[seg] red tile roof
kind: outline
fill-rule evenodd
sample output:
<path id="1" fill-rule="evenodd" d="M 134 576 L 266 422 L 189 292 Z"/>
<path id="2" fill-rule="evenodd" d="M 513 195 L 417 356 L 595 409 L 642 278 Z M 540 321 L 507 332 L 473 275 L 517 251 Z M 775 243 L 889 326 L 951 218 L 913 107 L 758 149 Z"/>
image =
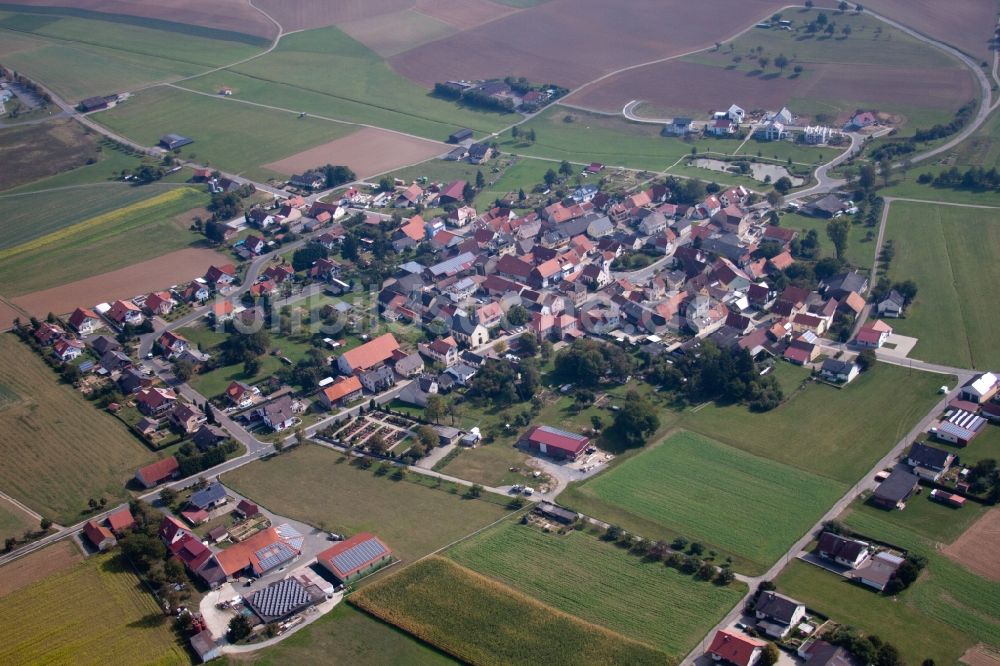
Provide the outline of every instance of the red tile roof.
<path id="1" fill-rule="evenodd" d="M 327 387 L 322 391 L 329 402 L 334 403 L 351 394 L 362 390 L 362 386 L 358 377 L 352 376 L 342 379 Z"/>
<path id="2" fill-rule="evenodd" d="M 764 648 L 767 644 L 766 642 L 746 636 L 733 630 L 718 630 L 708 650 L 709 654 L 715 655 L 738 666 L 749 666 L 755 650 Z"/>
<path id="3" fill-rule="evenodd" d="M 135 521 L 128 507 L 122 507 L 122 508 L 110 514 L 107 519 L 110 527 L 115 533 L 121 533 L 135 525 Z"/>
<path id="4" fill-rule="evenodd" d="M 393 351 L 399 348 L 399 344 L 391 333 L 386 333 L 356 348 L 344 353 L 342 357 L 352 370 L 366 370 L 385 361 L 392 356 Z"/>
<path id="5" fill-rule="evenodd" d="M 578 455 L 589 443 L 589 438 L 579 435 L 547 426 L 535 426 L 525 437 L 529 442 L 543 444 L 550 449 L 555 449 L 566 452 L 574 456 Z"/>
<path id="6" fill-rule="evenodd" d="M 111 532 L 105 527 L 92 520 L 86 522 L 83 531 L 87 537 L 95 547 L 100 547 L 100 544 L 107 538 L 114 538 Z"/>
<path id="7" fill-rule="evenodd" d="M 171 477 L 179 468 L 178 462 L 174 456 L 170 456 L 139 469 L 136 475 L 148 485 L 155 485 Z"/>

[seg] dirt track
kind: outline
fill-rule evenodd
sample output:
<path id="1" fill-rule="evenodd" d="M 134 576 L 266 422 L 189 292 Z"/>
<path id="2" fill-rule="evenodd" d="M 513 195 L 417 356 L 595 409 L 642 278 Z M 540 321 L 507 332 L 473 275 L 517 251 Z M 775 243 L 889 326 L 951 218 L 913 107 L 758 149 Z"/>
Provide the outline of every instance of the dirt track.
<path id="1" fill-rule="evenodd" d="M 352 168 L 360 179 L 423 161 L 446 152 L 450 148 L 445 144 L 406 136 L 372 128 L 362 128 L 352 134 L 263 166 L 280 173 L 293 174 L 326 164 L 344 164 Z"/>
<path id="2" fill-rule="evenodd" d="M 955 542 L 945 548 L 943 552 L 949 557 L 974 572 L 994 581 L 1000 581 L 1000 559 L 997 555 L 1000 550 L 1000 509 L 995 508 L 990 510 L 965 531 Z"/>
<path id="3" fill-rule="evenodd" d="M 31 293 L 12 299 L 13 303 L 38 317 L 45 317 L 49 311 L 59 314 L 71 313 L 78 306 L 91 307 L 97 303 L 126 298 L 181 283 L 203 275 L 211 264 L 232 262 L 228 258 L 212 250 L 204 249 L 186 249 L 169 253 L 157 258 L 57 287 Z"/>

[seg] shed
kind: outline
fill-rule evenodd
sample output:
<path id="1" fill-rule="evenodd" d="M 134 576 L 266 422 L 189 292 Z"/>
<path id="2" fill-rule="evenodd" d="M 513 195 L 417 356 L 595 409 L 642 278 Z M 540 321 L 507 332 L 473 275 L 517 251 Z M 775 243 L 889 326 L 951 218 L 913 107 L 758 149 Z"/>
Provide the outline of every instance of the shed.
<path id="1" fill-rule="evenodd" d="M 536 507 L 535 511 L 541 515 L 563 524 L 568 525 L 575 523 L 579 516 L 578 514 L 548 502 L 542 502 Z"/>
<path id="2" fill-rule="evenodd" d="M 448 142 L 456 144 L 469 139 L 473 138 L 473 131 L 468 128 L 462 128 L 449 135 Z"/>
<path id="3" fill-rule="evenodd" d="M 198 655 L 202 663 L 215 659 L 221 656 L 221 651 L 210 631 L 206 629 L 191 637 L 190 642 L 192 648 Z"/>
<path id="4" fill-rule="evenodd" d="M 889 510 L 904 507 L 904 503 L 914 492 L 918 486 L 919 478 L 914 474 L 897 468 L 878 486 L 870 500 L 873 505 Z"/>
<path id="5" fill-rule="evenodd" d="M 172 151 L 182 147 L 194 143 L 193 139 L 174 133 L 168 133 L 161 137 L 158 144 L 165 149 Z"/>

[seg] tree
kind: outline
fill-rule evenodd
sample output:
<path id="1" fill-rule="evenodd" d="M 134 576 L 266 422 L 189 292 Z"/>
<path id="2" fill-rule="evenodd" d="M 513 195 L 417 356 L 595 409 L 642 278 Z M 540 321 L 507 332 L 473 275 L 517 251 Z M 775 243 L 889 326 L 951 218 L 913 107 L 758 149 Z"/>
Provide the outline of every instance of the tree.
<path id="1" fill-rule="evenodd" d="M 446 413 L 446 402 L 444 396 L 433 394 L 427 397 L 427 404 L 424 410 L 424 414 L 427 419 L 435 423 L 439 423 L 441 419 Z"/>
<path id="2" fill-rule="evenodd" d="M 783 195 L 776 190 L 772 190 L 766 194 L 766 199 L 769 205 L 773 208 L 778 208 L 782 205 L 783 201 Z"/>
<path id="3" fill-rule="evenodd" d="M 777 663 L 780 657 L 780 652 L 774 643 L 769 642 L 763 650 L 757 663 L 761 666 L 772 666 Z"/>
<path id="4" fill-rule="evenodd" d="M 475 197 L 476 191 L 472 184 L 468 182 L 466 182 L 463 187 L 462 194 L 463 200 L 467 203 L 471 203 Z"/>
<path id="5" fill-rule="evenodd" d="M 777 180 L 774 184 L 774 188 L 780 195 L 785 195 L 789 192 L 793 185 L 792 180 L 785 175 Z"/>
<path id="6" fill-rule="evenodd" d="M 518 347 L 525 356 L 535 356 L 538 352 L 539 347 L 536 336 L 531 332 L 529 331 L 522 334 L 519 338 L 519 343 Z"/>
<path id="7" fill-rule="evenodd" d="M 592 427 L 595 432 L 600 431 L 603 427 L 603 422 L 602 418 L 598 415 L 593 415 L 591 418 Z"/>
<path id="8" fill-rule="evenodd" d="M 238 614 L 230 620 L 227 632 L 227 640 L 231 643 L 236 643 L 244 639 L 250 635 L 252 631 L 252 627 L 248 618 L 242 614 Z"/>
<path id="9" fill-rule="evenodd" d="M 554 349 L 553 343 L 549 340 L 544 340 L 541 345 L 540 350 L 542 359 L 546 361 L 550 359 Z"/>
<path id="10" fill-rule="evenodd" d="M 327 188 L 332 188 L 347 182 L 353 181 L 357 175 L 347 166 L 326 164 L 322 169 L 325 179 L 325 184 Z"/>
<path id="11" fill-rule="evenodd" d="M 319 243 L 310 243 L 298 249 L 293 253 L 292 262 L 292 267 L 294 271 L 299 272 L 309 269 L 317 260 L 326 258 L 330 255 L 326 247 Z"/>
<path id="12" fill-rule="evenodd" d="M 545 183 L 548 188 L 552 187 L 558 179 L 558 175 L 554 170 L 550 168 L 545 173 L 543 177 Z"/>
<path id="13" fill-rule="evenodd" d="M 193 363 L 189 360 L 185 359 L 179 359 L 174 366 L 174 373 L 177 378 L 186 383 L 191 377 L 193 375 L 194 369 Z"/>
<path id="14" fill-rule="evenodd" d="M 243 377 L 254 377 L 259 372 L 260 364 L 258 358 L 252 356 L 244 359 L 243 370 Z"/>
<path id="15" fill-rule="evenodd" d="M 212 404 L 206 401 L 204 410 L 206 417 L 206 419 L 209 424 L 215 425 L 218 423 L 214 413 L 214 410 Z"/>
<path id="16" fill-rule="evenodd" d="M 660 421 L 655 408 L 635 391 L 629 391 L 626 397 L 625 404 L 615 417 L 614 426 L 621 436 L 625 444 L 630 447 L 640 446 L 644 444 L 647 438 L 659 428 Z"/>
<path id="17" fill-rule="evenodd" d="M 521 326 L 527 323 L 531 318 L 531 314 L 526 308 L 521 305 L 514 305 L 507 310 L 506 317 L 508 324 L 515 326 Z"/>
<path id="18" fill-rule="evenodd" d="M 417 428 L 416 433 L 417 438 L 422 445 L 428 450 L 429 450 L 437 446 L 439 442 L 439 437 L 436 431 L 429 425 L 422 425 Z"/>
<path id="19" fill-rule="evenodd" d="M 522 202 L 526 200 L 527 197 L 525 192 L 523 188 L 519 188 L 518 193 L 518 200 Z"/>
<path id="20" fill-rule="evenodd" d="M 870 164 L 860 166 L 858 178 L 858 184 L 861 189 L 868 191 L 874 188 L 876 175 L 875 167 Z"/>
<path id="21" fill-rule="evenodd" d="M 805 0 L 804 5 L 807 8 L 811 9 L 814 5 L 814 4 L 813 0 Z"/>
<path id="22" fill-rule="evenodd" d="M 40 527 L 42 531 L 46 531 L 52 526 L 52 522 L 48 517 L 43 517 L 40 521 Z"/>
<path id="23" fill-rule="evenodd" d="M 850 221 L 842 216 L 841 218 L 833 219 L 828 222 L 826 229 L 827 236 L 833 242 L 837 258 L 844 261 L 847 245 L 848 236 L 850 229 Z"/>
<path id="24" fill-rule="evenodd" d="M 163 504 L 168 507 L 174 505 L 178 497 L 177 492 L 173 488 L 165 487 L 160 491 L 160 499 Z"/>
<path id="25" fill-rule="evenodd" d="M 856 361 L 862 372 L 866 371 L 872 367 L 873 367 L 876 361 L 876 355 L 874 350 L 870 349 L 865 349 L 858 354 Z"/>
<path id="26" fill-rule="evenodd" d="M 770 61 L 769 57 L 764 56 L 758 57 L 758 63 L 762 69 L 766 69 Z"/>
<path id="27" fill-rule="evenodd" d="M 485 178 L 481 170 L 477 170 L 475 181 L 475 187 L 480 190 L 484 187 L 485 183 Z"/>
<path id="28" fill-rule="evenodd" d="M 511 130 L 511 134 L 512 138 L 517 139 L 521 136 L 521 131 L 519 126 L 515 125 Z"/>
<path id="29" fill-rule="evenodd" d="M 849 8 L 849 4 L 845 0 L 841 0 L 838 4 L 838 10 L 842 12 L 846 12 Z"/>
<path id="30" fill-rule="evenodd" d="M 796 64 L 793 68 L 794 75 L 797 77 L 797 76 L 801 75 L 804 70 L 804 67 L 800 64 Z"/>
<path id="31" fill-rule="evenodd" d="M 559 169 L 559 173 L 566 177 L 570 176 L 573 172 L 573 167 L 568 161 L 564 160 L 560 164 Z"/>
<path id="32" fill-rule="evenodd" d="M 472 498 L 477 498 L 481 496 L 484 488 L 481 484 L 475 483 L 469 487 L 466 493 L 466 496 Z"/>
<path id="33" fill-rule="evenodd" d="M 883 158 L 879 163 L 878 168 L 884 187 L 889 187 L 893 173 L 893 166 L 891 160 L 887 158 Z"/>
<path id="34" fill-rule="evenodd" d="M 533 144 L 536 140 L 536 133 L 535 129 L 531 128 L 533 129 L 529 129 L 526 135 L 528 139 L 529 142 Z"/>
<path id="35" fill-rule="evenodd" d="M 788 66 L 789 62 L 788 58 L 782 53 L 775 57 L 774 63 L 777 68 L 782 71 Z"/>
<path id="36" fill-rule="evenodd" d="M 9 552 L 13 550 L 17 543 L 17 540 L 13 537 L 6 537 L 4 548 L 5 552 Z"/>

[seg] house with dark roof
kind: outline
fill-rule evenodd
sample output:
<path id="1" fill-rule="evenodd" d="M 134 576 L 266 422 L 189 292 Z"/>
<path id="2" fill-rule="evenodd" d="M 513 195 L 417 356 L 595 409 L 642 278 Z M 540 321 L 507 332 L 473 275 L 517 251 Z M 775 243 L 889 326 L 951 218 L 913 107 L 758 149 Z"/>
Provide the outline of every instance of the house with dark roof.
<path id="1" fill-rule="evenodd" d="M 797 651 L 798 655 L 805 661 L 803 666 L 861 666 L 846 649 L 831 644 L 823 640 L 811 640 L 805 642 Z"/>
<path id="2" fill-rule="evenodd" d="M 836 195 L 831 193 L 812 202 L 804 207 L 804 212 L 817 217 L 830 218 L 843 211 L 846 207 L 845 202 Z"/>
<path id="3" fill-rule="evenodd" d="M 955 457 L 953 453 L 918 442 L 913 444 L 906 457 L 906 462 L 917 476 L 936 482 L 950 467 Z"/>
<path id="4" fill-rule="evenodd" d="M 884 480 L 878 486 L 869 500 L 872 505 L 888 510 L 903 509 L 906 501 L 916 490 L 919 484 L 919 477 L 912 473 L 901 469 L 896 469 Z"/>
<path id="5" fill-rule="evenodd" d="M 905 307 L 905 299 L 900 293 L 893 289 L 881 300 L 877 303 L 877 311 L 879 316 L 885 317 L 898 318 L 902 313 Z"/>
<path id="6" fill-rule="evenodd" d="M 801 621 L 805 616 L 806 611 L 805 605 L 796 600 L 773 591 L 766 591 L 758 598 L 755 608 L 755 616 L 757 620 L 757 627 L 771 637 L 781 639 L 788 635 Z"/>
<path id="7" fill-rule="evenodd" d="M 821 376 L 835 383 L 846 384 L 854 380 L 860 374 L 860 368 L 854 361 L 850 361 L 828 358 L 823 361 L 820 370 Z"/>
<path id="8" fill-rule="evenodd" d="M 851 578 L 879 591 L 884 591 L 890 580 L 905 560 L 904 558 L 886 551 L 877 553 L 850 573 Z"/>
<path id="9" fill-rule="evenodd" d="M 287 394 L 265 404 L 260 408 L 256 410 L 256 413 L 268 427 L 277 432 L 284 430 L 294 424 L 294 405 L 291 397 Z"/>
<path id="10" fill-rule="evenodd" d="M 185 146 L 194 143 L 193 139 L 174 133 L 168 133 L 160 138 L 159 145 L 166 150 L 173 151 Z"/>
<path id="11" fill-rule="evenodd" d="M 395 375 L 392 369 L 388 365 L 384 365 L 359 373 L 357 377 L 361 385 L 369 392 L 375 394 L 381 393 L 395 385 Z"/>
<path id="12" fill-rule="evenodd" d="M 221 506 L 227 502 L 227 497 L 226 490 L 220 482 L 215 482 L 202 489 L 192 494 L 187 502 L 188 506 L 206 511 Z"/>
<path id="13" fill-rule="evenodd" d="M 192 441 L 200 451 L 204 452 L 213 448 L 229 438 L 227 434 L 221 427 L 208 424 L 202 424 L 192 437 Z"/>
<path id="14" fill-rule="evenodd" d="M 821 557 L 846 567 L 855 568 L 865 561 L 869 555 L 870 545 L 865 542 L 829 532 L 824 532 L 818 541 L 817 552 Z"/>
<path id="15" fill-rule="evenodd" d="M 317 555 L 317 562 L 328 571 L 340 582 L 344 584 L 351 583 L 392 561 L 392 552 L 387 545 L 372 533 L 363 532 L 336 544 Z"/>
<path id="16" fill-rule="evenodd" d="M 842 299 L 852 292 L 859 294 L 863 294 L 868 288 L 869 283 L 866 277 L 855 270 L 841 273 L 822 281 L 819 286 L 825 295 L 829 298 Z"/>

